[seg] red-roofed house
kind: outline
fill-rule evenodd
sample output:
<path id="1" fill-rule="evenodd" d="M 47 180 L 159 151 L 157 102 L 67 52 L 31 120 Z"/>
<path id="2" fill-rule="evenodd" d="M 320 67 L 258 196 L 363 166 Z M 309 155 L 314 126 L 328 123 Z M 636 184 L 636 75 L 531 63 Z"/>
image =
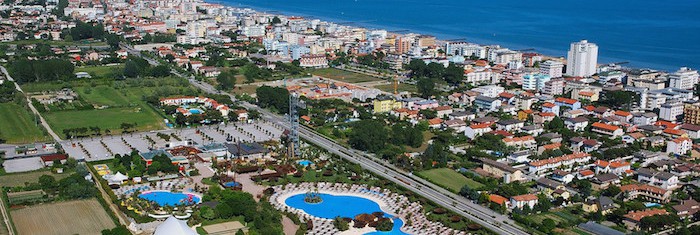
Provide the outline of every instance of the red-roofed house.
<path id="1" fill-rule="evenodd" d="M 622 136 L 624 133 L 623 129 L 619 127 L 599 122 L 597 122 L 592 124 L 592 126 L 591 130 L 594 132 L 601 134 L 608 135 L 614 138 L 617 137 Z"/>
<path id="2" fill-rule="evenodd" d="M 615 174 L 619 176 L 620 175 L 627 175 L 631 167 L 630 163 L 626 161 L 614 161 L 610 162 L 602 160 L 598 160 L 594 162 L 596 174 L 609 173 Z"/>
<path id="3" fill-rule="evenodd" d="M 42 163 L 45 167 L 49 167 L 53 165 L 55 161 L 60 161 L 61 165 L 62 164 L 66 163 L 67 159 L 67 156 L 64 154 L 50 154 L 48 155 L 44 155 L 40 157 Z"/>
<path id="4" fill-rule="evenodd" d="M 623 224 L 625 224 L 628 230 L 636 230 L 640 229 L 640 225 L 642 218 L 658 215 L 665 215 L 670 214 L 664 209 L 647 209 L 649 210 L 639 211 L 633 211 L 626 214 L 624 216 Z"/>
<path id="5" fill-rule="evenodd" d="M 538 202 L 538 198 L 536 195 L 532 194 L 524 194 L 526 195 L 511 196 L 510 201 L 511 209 L 516 209 L 514 208 L 522 209 L 526 206 L 533 208 Z"/>
<path id="6" fill-rule="evenodd" d="M 688 153 L 692 148 L 692 140 L 686 137 L 680 137 L 675 139 L 667 141 L 667 148 L 666 152 L 668 153 L 672 153 L 678 155 L 683 155 Z"/>
<path id="7" fill-rule="evenodd" d="M 473 124 L 466 128 L 465 133 L 465 134 L 468 138 L 473 139 L 486 133 L 493 131 L 491 127 L 492 123 L 483 123 L 481 124 Z"/>
<path id="8" fill-rule="evenodd" d="M 555 99 L 555 104 L 559 106 L 564 106 L 568 107 L 572 110 L 580 109 L 581 107 L 581 103 L 577 100 L 561 97 L 559 97 Z"/>

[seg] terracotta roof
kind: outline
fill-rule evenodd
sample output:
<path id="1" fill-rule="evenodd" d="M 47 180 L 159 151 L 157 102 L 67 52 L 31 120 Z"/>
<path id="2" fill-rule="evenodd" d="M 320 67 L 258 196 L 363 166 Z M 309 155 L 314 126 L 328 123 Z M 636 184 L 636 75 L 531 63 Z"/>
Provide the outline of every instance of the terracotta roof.
<path id="1" fill-rule="evenodd" d="M 664 194 L 668 191 L 667 190 L 657 187 L 649 185 L 643 184 L 627 184 L 629 185 L 624 185 L 619 187 L 622 192 L 639 191 L 643 191 L 658 194 Z"/>
<path id="2" fill-rule="evenodd" d="M 664 127 L 674 129 L 679 125 L 668 121 L 660 120 L 661 121 L 657 121 L 654 125 L 659 126 L 666 126 Z"/>
<path id="3" fill-rule="evenodd" d="M 595 93 L 588 91 L 582 91 L 578 93 L 580 94 L 579 95 L 583 96 L 587 96 L 589 97 L 594 95 Z"/>
<path id="4" fill-rule="evenodd" d="M 561 97 L 559 97 L 554 100 L 557 102 L 563 103 L 567 104 L 572 105 L 578 102 L 577 100 Z"/>
<path id="5" fill-rule="evenodd" d="M 648 209 L 650 210 L 638 211 L 633 211 L 628 213 L 623 216 L 626 218 L 635 221 L 639 222 L 642 218 L 651 216 L 660 215 L 664 215 L 669 214 L 666 210 L 662 209 Z"/>
<path id="6" fill-rule="evenodd" d="M 496 194 L 490 194 L 489 197 L 489 201 L 493 202 L 497 204 L 502 205 L 506 202 L 507 202 L 507 198 L 504 197 Z"/>
<path id="7" fill-rule="evenodd" d="M 556 116 L 556 114 L 551 112 L 543 112 L 539 113 L 540 116 L 545 117 L 552 117 Z"/>
<path id="8" fill-rule="evenodd" d="M 56 160 L 63 160 L 67 159 L 67 156 L 63 154 L 48 154 L 50 155 L 45 155 L 40 157 L 42 161 L 47 162 L 52 162 Z"/>
<path id="9" fill-rule="evenodd" d="M 538 197 L 536 195 L 532 194 L 525 194 L 523 195 L 513 196 L 510 198 L 516 201 L 527 201 L 538 200 Z"/>
<path id="10" fill-rule="evenodd" d="M 449 106 L 440 106 L 435 108 L 433 109 L 437 111 L 451 110 L 453 108 Z"/>
<path id="11" fill-rule="evenodd" d="M 492 125 L 489 123 L 483 123 L 481 124 L 474 124 L 470 125 L 470 128 L 475 129 L 481 129 L 488 128 Z"/>
<path id="12" fill-rule="evenodd" d="M 685 131 L 675 129 L 667 128 L 662 132 L 672 135 L 678 135 L 678 136 L 682 135 L 686 133 Z"/>
<path id="13" fill-rule="evenodd" d="M 535 167 L 542 166 L 548 164 L 558 163 L 558 162 L 588 157 L 589 155 L 588 153 L 578 152 L 580 153 L 575 153 L 552 158 L 535 161 L 528 163 L 531 166 L 537 166 Z"/>
<path id="14" fill-rule="evenodd" d="M 543 104 L 542 103 L 542 107 L 552 108 L 556 106 L 554 103 L 546 102 Z"/>
<path id="15" fill-rule="evenodd" d="M 603 123 L 597 122 L 592 124 L 592 127 L 595 128 L 611 131 L 615 131 L 619 129 L 621 129 L 620 128 L 616 126 Z"/>
<path id="16" fill-rule="evenodd" d="M 431 125 L 435 125 L 440 124 L 444 121 L 442 119 L 438 118 L 434 118 L 429 120 L 428 119 L 428 123 Z"/>
<path id="17" fill-rule="evenodd" d="M 501 92 L 499 95 L 499 97 L 508 98 L 508 99 L 513 97 L 516 95 L 506 92 Z"/>
<path id="18" fill-rule="evenodd" d="M 620 110 L 619 110 L 615 112 L 615 115 L 620 116 L 626 117 L 629 116 L 633 115 L 629 112 L 624 111 Z"/>
<path id="19" fill-rule="evenodd" d="M 628 166 L 630 166 L 630 163 L 626 161 L 612 161 L 614 162 L 610 162 L 610 167 L 613 168 L 618 168 Z"/>
<path id="20" fill-rule="evenodd" d="M 686 137 L 681 137 L 671 140 L 676 143 L 681 144 L 683 142 L 688 141 L 692 141 L 692 140 Z"/>
<path id="21" fill-rule="evenodd" d="M 583 171 L 579 171 L 579 175 L 580 174 L 584 176 L 594 175 L 595 173 L 593 171 L 589 170 L 581 170 Z"/>

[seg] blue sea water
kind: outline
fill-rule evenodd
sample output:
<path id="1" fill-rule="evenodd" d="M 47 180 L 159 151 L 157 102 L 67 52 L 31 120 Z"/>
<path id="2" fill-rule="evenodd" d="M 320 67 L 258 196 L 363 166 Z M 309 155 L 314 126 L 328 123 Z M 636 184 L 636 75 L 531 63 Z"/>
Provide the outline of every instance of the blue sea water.
<path id="1" fill-rule="evenodd" d="M 380 29 L 401 30 L 434 35 L 442 39 L 456 39 L 463 38 L 468 41 L 484 44 L 496 43 L 514 49 L 534 48 L 541 53 L 554 56 L 565 56 L 571 42 L 586 39 L 599 45 L 599 62 L 604 63 L 628 61 L 630 66 L 669 70 L 675 70 L 682 66 L 700 68 L 700 1 L 694 0 L 653 1 L 649 0 L 598 0 L 576 1 L 546 0 L 505 0 L 489 1 L 455 0 L 430 1 L 418 0 L 222 0 L 218 2 L 238 7 L 249 7 L 257 10 L 274 11 L 285 14 L 309 17 L 357 26 Z"/>
<path id="2" fill-rule="evenodd" d="M 297 194 L 286 199 L 285 204 L 291 207 L 303 210 L 308 214 L 314 216 L 328 219 L 332 219 L 339 216 L 342 217 L 354 218 L 357 214 L 367 213 L 382 212 L 382 211 L 377 203 L 371 200 L 360 197 L 350 196 L 339 196 L 327 194 L 318 194 L 324 200 L 320 203 L 313 204 L 304 202 L 305 194 Z M 404 235 L 407 234 L 399 230 L 403 224 L 402 220 L 397 218 L 393 220 L 394 224 L 392 231 L 378 232 L 367 233 L 370 235 Z M 391 215 L 386 215 L 384 216 L 391 217 Z"/>
<path id="3" fill-rule="evenodd" d="M 189 199 L 191 194 L 167 192 L 163 191 L 156 191 L 152 192 L 145 192 L 139 195 L 139 197 L 147 200 L 155 202 L 161 206 L 166 206 L 166 205 L 170 206 L 181 205 L 186 204 Z M 193 203 L 199 203 L 201 199 L 197 196 L 192 195 L 191 198 Z"/>

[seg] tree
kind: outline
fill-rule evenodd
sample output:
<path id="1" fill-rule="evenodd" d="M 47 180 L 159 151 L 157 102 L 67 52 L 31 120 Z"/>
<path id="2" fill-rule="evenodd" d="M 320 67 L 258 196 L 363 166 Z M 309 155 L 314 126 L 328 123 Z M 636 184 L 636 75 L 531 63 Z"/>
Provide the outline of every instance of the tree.
<path id="1" fill-rule="evenodd" d="M 166 65 L 157 65 L 150 70 L 150 75 L 154 77 L 166 77 L 170 75 L 170 68 Z"/>
<path id="2" fill-rule="evenodd" d="M 632 106 L 635 102 L 639 102 L 640 97 L 634 91 L 628 91 L 618 90 L 616 91 L 608 91 L 604 93 L 599 101 L 600 104 L 608 106 L 614 109 L 621 109 L 630 110 Z"/>
<path id="3" fill-rule="evenodd" d="M 278 87 L 272 87 L 264 85 L 256 89 L 256 94 L 258 101 L 258 105 L 263 108 L 272 108 L 279 113 L 287 113 L 289 108 L 289 93 L 286 89 Z"/>
<path id="4" fill-rule="evenodd" d="M 450 63 L 448 67 L 445 70 L 444 80 L 449 83 L 455 85 L 461 83 L 461 82 L 464 78 L 464 70 L 462 67 L 458 66 L 453 63 Z"/>
<path id="5" fill-rule="evenodd" d="M 380 231 L 391 231 L 393 228 L 393 223 L 391 219 L 387 218 L 382 218 L 384 219 L 380 219 L 376 227 L 377 230 Z"/>
<path id="6" fill-rule="evenodd" d="M 551 232 L 556 226 L 556 222 L 553 220 L 549 218 L 547 218 L 543 220 L 541 226 L 539 226 L 540 230 L 546 233 L 551 233 Z"/>
<path id="7" fill-rule="evenodd" d="M 361 150 L 368 151 L 376 153 L 384 148 L 389 139 L 388 133 L 382 121 L 369 119 L 371 120 L 362 120 L 354 123 L 352 130 L 349 136 L 348 143 L 354 148 Z"/>
<path id="8" fill-rule="evenodd" d="M 219 89 L 225 90 L 229 90 L 233 88 L 234 88 L 236 80 L 234 72 L 229 70 L 230 71 L 224 71 L 219 74 L 216 79 L 219 87 Z"/>
<path id="9" fill-rule="evenodd" d="M 273 24 L 278 24 L 282 23 L 281 19 L 279 17 L 275 16 L 275 18 L 274 16 L 271 22 Z"/>
<path id="10" fill-rule="evenodd" d="M 417 83 L 417 87 L 418 91 L 423 98 L 428 98 L 434 95 L 435 93 L 435 83 L 429 78 L 419 78 Z"/>

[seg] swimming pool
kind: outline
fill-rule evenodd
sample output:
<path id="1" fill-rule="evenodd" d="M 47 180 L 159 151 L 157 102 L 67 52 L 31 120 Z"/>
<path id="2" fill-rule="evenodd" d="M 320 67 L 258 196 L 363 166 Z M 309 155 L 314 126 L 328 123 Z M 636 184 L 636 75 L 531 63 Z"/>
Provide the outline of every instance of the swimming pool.
<path id="1" fill-rule="evenodd" d="M 302 210 L 310 215 L 322 218 L 333 219 L 338 216 L 353 218 L 359 214 L 366 213 L 383 212 L 377 203 L 368 199 L 356 196 L 343 196 L 320 193 L 319 196 L 324 200 L 320 203 L 311 204 L 304 201 L 305 195 L 304 193 L 291 196 L 284 201 L 286 205 Z M 383 232 L 377 231 L 378 232 L 366 233 L 372 235 L 405 235 L 407 234 L 399 230 L 404 223 L 400 218 L 395 218 L 393 229 L 390 231 Z M 385 214 L 386 217 L 394 217 L 391 215 Z"/>
<path id="2" fill-rule="evenodd" d="M 191 109 L 188 111 L 192 114 L 201 114 L 202 112 L 201 110 L 197 109 Z"/>
<path id="3" fill-rule="evenodd" d="M 236 187 L 242 185 L 239 183 L 234 181 L 230 181 L 223 184 L 226 187 Z"/>
<path id="4" fill-rule="evenodd" d="M 305 167 L 310 165 L 314 163 L 313 162 L 309 160 L 300 160 L 296 162 L 298 163 L 298 164 L 303 166 Z"/>
<path id="5" fill-rule="evenodd" d="M 139 197 L 147 200 L 155 202 L 161 206 L 167 206 L 165 205 L 171 206 L 187 204 L 198 204 L 201 200 L 200 196 L 194 194 L 177 192 L 173 193 L 174 192 L 162 191 L 148 191 L 150 192 L 145 192 L 139 195 Z"/>

